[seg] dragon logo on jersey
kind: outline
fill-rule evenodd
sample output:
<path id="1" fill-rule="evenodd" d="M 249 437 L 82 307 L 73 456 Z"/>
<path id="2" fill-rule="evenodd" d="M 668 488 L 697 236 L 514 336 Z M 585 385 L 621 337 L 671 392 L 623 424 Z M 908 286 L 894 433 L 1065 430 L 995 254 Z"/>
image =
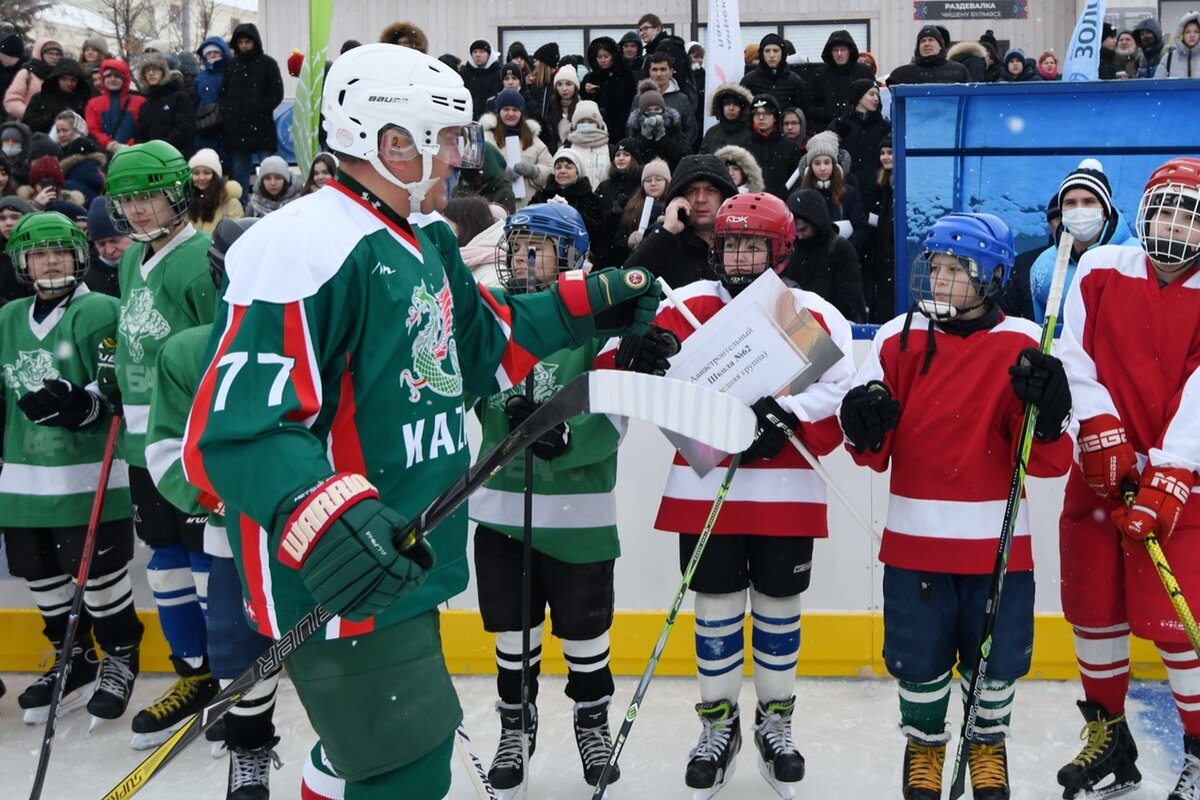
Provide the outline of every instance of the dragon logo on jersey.
<path id="1" fill-rule="evenodd" d="M 122 307 L 120 314 L 119 331 L 125 338 L 128 343 L 130 355 L 135 362 L 141 362 L 145 354 L 141 339 L 148 336 L 156 340 L 165 339 L 171 332 L 170 323 L 154 308 L 152 291 L 145 286 L 132 292 L 128 303 Z"/>
<path id="2" fill-rule="evenodd" d="M 555 375 L 560 365 L 538 362 L 533 369 L 533 380 L 534 384 L 533 399 L 535 403 L 541 404 L 549 400 L 558 392 L 561 387 Z M 524 382 L 496 395 L 491 396 L 488 400 L 490 407 L 496 410 L 503 410 L 507 401 L 510 397 L 524 393 Z"/>
<path id="3" fill-rule="evenodd" d="M 422 280 L 413 290 L 406 326 L 408 333 L 418 330 L 412 348 L 412 368 L 401 371 L 400 383 L 410 387 L 410 401 L 419 402 L 422 390 L 428 389 L 438 395 L 453 397 L 462 395 L 463 383 L 457 353 L 457 345 L 452 336 L 452 320 L 453 298 L 444 277 L 443 285 L 436 294 L 430 291 Z"/>
<path id="4" fill-rule="evenodd" d="M 43 388 L 43 380 L 56 380 L 61 375 L 54 365 L 53 355 L 45 350 L 39 349 L 32 351 L 19 351 L 16 363 L 3 365 L 2 369 L 5 383 L 9 388 L 22 389 L 27 392 L 37 391 Z"/>

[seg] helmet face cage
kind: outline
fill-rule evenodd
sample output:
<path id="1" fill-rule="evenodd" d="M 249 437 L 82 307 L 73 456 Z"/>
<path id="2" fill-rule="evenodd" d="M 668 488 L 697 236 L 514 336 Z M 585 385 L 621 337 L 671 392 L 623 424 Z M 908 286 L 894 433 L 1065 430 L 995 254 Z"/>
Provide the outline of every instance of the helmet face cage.
<path id="1" fill-rule="evenodd" d="M 576 269 L 586 269 L 589 238 L 578 211 L 564 204 L 547 203 L 527 207 L 506 219 L 504 234 L 497 245 L 497 273 L 502 283 L 512 292 L 521 293 L 544 289 L 557 279 L 559 273 Z"/>
<path id="2" fill-rule="evenodd" d="M 55 213 L 53 217 L 44 213 L 27 216 L 25 223 L 14 228 L 6 250 L 13 263 L 17 280 L 22 284 L 44 293 L 62 294 L 74 287 L 88 270 L 90 255 L 86 234 L 63 215 Z M 48 256 L 54 254 L 72 258 L 72 270 L 60 276 L 40 279 L 33 278 L 30 269 L 32 256 Z"/>
<path id="3" fill-rule="evenodd" d="M 143 243 L 165 238 L 186 219 L 192 187 L 191 169 L 176 148 L 161 140 L 152 140 L 120 151 L 113 157 L 106 179 L 106 192 L 108 209 L 115 228 L 121 233 Z M 126 204 L 133 204 L 139 221 L 136 226 L 126 213 Z M 167 201 L 162 204 L 159 195 Z"/>
<path id="4" fill-rule="evenodd" d="M 735 295 L 768 269 L 782 272 L 795 244 L 795 218 L 784 202 L 773 196 L 758 193 L 734 196 L 724 202 L 718 211 L 714 225 L 713 245 L 710 251 L 710 266 L 715 276 L 731 293 Z"/>
<path id="5" fill-rule="evenodd" d="M 1138 235 L 1151 261 L 1164 272 L 1178 272 L 1196 261 L 1200 254 L 1200 189 L 1193 185 L 1173 180 L 1149 187 L 1143 195 L 1139 205 L 1136 224 Z"/>
<path id="6" fill-rule="evenodd" d="M 1007 283 L 1014 259 L 1014 245 L 1011 231 L 1003 220 L 989 213 L 951 213 L 936 221 L 925 236 L 925 251 L 915 259 L 910 274 L 910 294 L 922 313 L 936 320 L 949 320 L 994 300 Z M 939 255 L 952 257 L 957 263 L 949 261 Z M 939 287 L 934 280 L 942 281 Z"/>
<path id="7" fill-rule="evenodd" d="M 1002 288 L 1000 276 L 994 273 L 990 276 L 985 275 L 979 263 L 969 257 L 957 254 L 951 250 L 943 252 L 927 250 L 916 257 L 910 275 L 910 294 L 922 313 L 936 320 L 944 321 L 952 319 L 964 312 L 974 309 L 996 296 Z M 948 257 L 954 259 L 964 275 L 956 280 L 951 273 L 949 280 L 948 294 L 939 298 L 935 281 L 939 277 L 945 279 L 946 275 L 940 274 L 946 270 L 953 270 L 955 266 L 944 260 Z"/>

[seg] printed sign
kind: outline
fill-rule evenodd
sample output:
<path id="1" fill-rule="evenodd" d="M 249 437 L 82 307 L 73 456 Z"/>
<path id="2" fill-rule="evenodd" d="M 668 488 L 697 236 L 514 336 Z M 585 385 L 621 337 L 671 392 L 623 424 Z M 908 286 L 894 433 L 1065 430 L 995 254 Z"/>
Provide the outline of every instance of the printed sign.
<path id="1" fill-rule="evenodd" d="M 979 20 L 1028 19 L 1028 0 L 913 0 L 914 20 Z"/>

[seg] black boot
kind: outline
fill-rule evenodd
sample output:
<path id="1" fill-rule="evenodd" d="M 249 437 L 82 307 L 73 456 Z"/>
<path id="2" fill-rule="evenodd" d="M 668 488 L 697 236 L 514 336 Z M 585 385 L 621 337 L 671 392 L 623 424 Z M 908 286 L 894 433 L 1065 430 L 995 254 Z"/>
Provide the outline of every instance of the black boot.
<path id="1" fill-rule="evenodd" d="M 127 646 L 114 646 L 106 653 L 100 664 L 96 688 L 87 706 L 89 713 L 102 719 L 115 719 L 124 714 L 128 705 L 136 678 L 139 673 L 139 645 L 135 643 Z"/>
<path id="2" fill-rule="evenodd" d="M 695 789 L 715 789 L 725 783 L 733 774 L 736 755 L 741 748 L 740 718 L 738 705 L 729 699 L 697 704 L 695 708 L 703 727 L 698 743 L 690 752 L 685 779 L 686 785 Z"/>
<path id="3" fill-rule="evenodd" d="M 946 754 L 946 743 L 925 741 L 909 738 L 906 743 L 903 767 L 903 800 L 939 800 L 941 795 L 942 777 Z"/>
<path id="4" fill-rule="evenodd" d="M 1184 764 L 1183 769 L 1172 793 L 1168 796 L 1168 800 L 1200 800 L 1200 739 L 1184 735 Z"/>
<path id="5" fill-rule="evenodd" d="M 1104 778 L 1112 776 L 1112 782 L 1098 788 L 1108 794 L 1120 789 L 1129 790 L 1137 787 L 1142 777 L 1135 764 L 1138 752 L 1124 714 L 1110 715 L 1104 707 L 1097 703 L 1079 700 L 1077 704 L 1086 722 L 1080 736 L 1087 741 L 1081 751 L 1073 760 L 1058 771 L 1057 780 L 1064 788 L 1064 798 L 1073 798 L 1082 790 L 1093 791 Z"/>
<path id="6" fill-rule="evenodd" d="M 574 731 L 585 780 L 588 785 L 596 786 L 612 753 L 612 742 L 608 720 L 610 697 L 606 696 L 598 700 L 578 703 L 574 705 Z M 609 783 L 616 783 L 620 776 L 619 768 L 615 764 L 610 774 Z"/>
<path id="7" fill-rule="evenodd" d="M 498 701 L 497 706 L 501 721 L 501 735 L 496 755 L 488 774 L 489 783 L 496 789 L 507 790 L 520 786 L 526 778 L 523 754 L 522 729 L 522 706 L 518 704 L 508 704 Z M 530 759 L 535 751 L 537 731 L 537 707 L 529 703 L 528 710 L 528 755 Z"/>
<path id="8" fill-rule="evenodd" d="M 172 657 L 172 661 L 179 676 L 178 680 L 152 704 L 134 716 L 131 726 L 134 734 L 131 746 L 135 749 L 148 749 L 156 747 L 169 738 L 171 733 L 193 715 L 199 712 L 219 691 L 219 683 L 212 675 L 206 659 L 199 667 L 192 667 L 185 660 Z"/>

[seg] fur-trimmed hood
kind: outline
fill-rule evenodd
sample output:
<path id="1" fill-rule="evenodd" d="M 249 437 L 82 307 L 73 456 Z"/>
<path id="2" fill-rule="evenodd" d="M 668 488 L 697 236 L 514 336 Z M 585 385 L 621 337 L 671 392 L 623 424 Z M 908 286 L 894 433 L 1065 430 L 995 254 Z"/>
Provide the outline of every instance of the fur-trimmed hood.
<path id="1" fill-rule="evenodd" d="M 387 26 L 382 32 L 379 38 L 379 42 L 393 44 L 404 44 L 423 53 L 428 53 L 428 39 L 423 30 L 412 22 L 402 21 Z"/>
<path id="2" fill-rule="evenodd" d="M 981 59 L 985 59 L 987 54 L 986 48 L 980 42 L 974 41 L 960 41 L 951 46 L 946 54 L 949 60 L 957 60 L 963 56 L 975 57 Z"/>
<path id="3" fill-rule="evenodd" d="M 95 151 L 84 154 L 69 155 L 60 160 L 60 164 L 65 174 L 69 174 L 73 169 L 85 161 L 93 161 L 102 169 L 106 166 L 108 159 L 104 154 Z"/>
<path id="4" fill-rule="evenodd" d="M 752 154 L 744 148 L 736 145 L 726 145 L 716 150 L 713 154 L 727 164 L 732 163 L 738 166 L 745 176 L 747 190 L 751 193 L 756 193 L 764 191 L 764 182 L 762 169 Z"/>
<path id="5" fill-rule="evenodd" d="M 744 100 L 743 107 L 744 107 L 743 118 L 748 121 L 750 106 L 753 96 L 749 90 L 737 83 L 722 83 L 710 94 L 709 107 L 709 113 L 718 120 L 722 119 L 723 96 L 733 94 Z"/>
<path id="6" fill-rule="evenodd" d="M 84 195 L 80 192 L 64 188 L 60 188 L 58 192 L 58 200 L 71 202 L 86 208 L 88 202 Z M 17 196 L 32 203 L 38 191 L 36 187 L 25 185 L 17 187 Z"/>

